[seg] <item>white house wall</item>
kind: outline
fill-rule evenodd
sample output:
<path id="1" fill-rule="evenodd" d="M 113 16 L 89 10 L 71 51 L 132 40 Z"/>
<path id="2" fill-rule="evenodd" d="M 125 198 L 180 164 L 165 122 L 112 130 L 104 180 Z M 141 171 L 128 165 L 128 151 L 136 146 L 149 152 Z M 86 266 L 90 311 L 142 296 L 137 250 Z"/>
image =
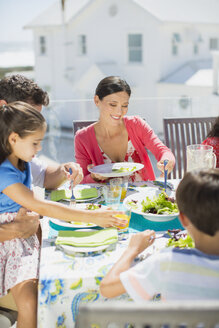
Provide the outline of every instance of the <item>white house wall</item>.
<path id="1" fill-rule="evenodd" d="M 61 99 L 84 98 L 93 95 L 96 85 L 90 90 L 77 90 L 76 86 L 81 77 L 95 64 L 115 63 L 112 74 L 116 74 L 118 69 L 118 75 L 122 75 L 132 87 L 133 93 L 132 97 L 155 97 L 168 94 L 174 96 L 176 87 L 172 85 L 157 90 L 157 82 L 163 79 L 189 60 L 210 59 L 209 42 L 210 37 L 219 37 L 219 29 L 217 25 L 203 24 L 194 25 L 190 24 L 161 22 L 148 13 L 139 6 L 128 0 L 98 0 L 93 2 L 87 8 L 69 23 L 64 31 L 62 27 L 38 28 L 34 29 L 36 62 L 36 80 L 43 87 L 50 86 L 52 99 Z M 145 117 L 156 130 L 160 132 L 160 118 L 166 111 L 165 106 L 158 105 L 156 100 L 132 102 L 129 110 L 131 114 L 139 114 Z M 128 64 L 128 33 L 141 33 L 143 37 L 143 62 L 139 64 Z M 78 115 L 78 106 L 65 105 L 65 110 L 70 117 L 66 115 L 58 114 L 63 125 L 71 126 L 71 120 Z M 40 35 L 46 35 L 48 42 L 48 52 L 46 56 L 40 56 L 38 52 L 38 39 Z M 81 57 L 78 53 L 78 37 L 81 33 L 87 36 L 87 55 Z M 178 44 L 180 53 L 174 57 L 171 51 L 172 33 L 180 33 L 182 41 Z M 203 41 L 199 43 L 199 55 L 193 55 L 193 39 L 201 34 Z M 119 12 L 113 18 L 109 14 L 109 7 L 116 4 Z M 96 117 L 96 112 L 94 107 L 89 114 L 89 118 Z M 83 117 L 87 107 L 83 105 Z M 212 92 L 206 88 L 207 92 Z"/>

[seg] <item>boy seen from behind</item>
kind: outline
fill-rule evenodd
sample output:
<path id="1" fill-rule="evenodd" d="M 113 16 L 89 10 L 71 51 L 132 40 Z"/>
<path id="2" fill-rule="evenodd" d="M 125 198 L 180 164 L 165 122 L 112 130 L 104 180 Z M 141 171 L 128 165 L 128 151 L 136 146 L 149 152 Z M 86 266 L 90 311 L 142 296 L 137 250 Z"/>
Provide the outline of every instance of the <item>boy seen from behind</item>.
<path id="1" fill-rule="evenodd" d="M 101 294 L 106 297 L 114 297 L 126 292 L 132 297 L 134 301 L 150 300 L 157 294 L 161 294 L 162 300 L 171 300 L 190 299 L 194 300 L 207 299 L 219 299 L 219 169 L 195 171 L 187 173 L 182 180 L 179 185 L 176 192 L 176 199 L 180 213 L 179 217 L 182 224 L 194 241 L 196 247 L 191 249 L 166 248 L 134 266 L 132 264 L 137 255 L 143 251 L 154 242 L 155 232 L 147 230 L 133 235 L 127 248 L 118 262 L 112 268 L 102 281 L 100 287 Z"/>

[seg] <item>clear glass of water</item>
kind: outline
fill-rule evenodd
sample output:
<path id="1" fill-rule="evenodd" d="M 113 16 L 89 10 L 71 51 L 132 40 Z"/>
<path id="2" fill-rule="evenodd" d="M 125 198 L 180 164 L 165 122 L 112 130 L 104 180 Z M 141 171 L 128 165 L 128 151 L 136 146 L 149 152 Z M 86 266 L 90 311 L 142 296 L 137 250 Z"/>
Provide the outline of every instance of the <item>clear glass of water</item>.
<path id="1" fill-rule="evenodd" d="M 103 194 L 105 202 L 105 204 L 111 208 L 111 209 L 116 210 L 118 209 L 120 205 L 121 193 L 122 189 L 121 186 L 117 185 L 113 186 L 111 185 L 108 185 L 104 186 L 102 190 L 103 190 Z"/>

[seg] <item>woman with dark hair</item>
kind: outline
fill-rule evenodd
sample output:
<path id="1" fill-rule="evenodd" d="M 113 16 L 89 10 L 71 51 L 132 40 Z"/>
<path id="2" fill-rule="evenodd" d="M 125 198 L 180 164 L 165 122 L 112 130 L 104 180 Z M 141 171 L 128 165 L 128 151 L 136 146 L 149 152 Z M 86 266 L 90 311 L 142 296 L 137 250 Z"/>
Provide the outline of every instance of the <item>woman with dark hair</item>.
<path id="1" fill-rule="evenodd" d="M 109 76 L 100 81 L 95 91 L 94 101 L 100 112 L 98 121 L 86 128 L 80 130 L 76 133 L 75 140 L 75 154 L 76 160 L 81 166 L 83 170 L 84 176 L 82 183 L 91 183 L 103 181 L 107 179 L 97 174 L 90 174 L 88 170 L 88 165 L 97 165 L 115 162 L 136 162 L 144 164 L 144 168 L 131 176 L 131 181 L 152 180 L 156 179 L 154 173 L 149 157 L 147 153 L 147 149 L 153 153 L 158 162 L 157 167 L 162 173 L 164 169 L 163 161 L 166 159 L 168 160 L 167 168 L 170 173 L 175 165 L 175 159 L 172 153 L 159 139 L 148 124 L 144 120 L 137 116 L 126 116 L 128 109 L 129 100 L 131 93 L 130 87 L 126 81 L 116 76 Z"/>
<path id="2" fill-rule="evenodd" d="M 219 116 L 218 116 L 215 121 L 212 128 L 207 137 L 202 143 L 202 144 L 212 146 L 217 159 L 216 166 L 216 168 L 219 168 Z"/>

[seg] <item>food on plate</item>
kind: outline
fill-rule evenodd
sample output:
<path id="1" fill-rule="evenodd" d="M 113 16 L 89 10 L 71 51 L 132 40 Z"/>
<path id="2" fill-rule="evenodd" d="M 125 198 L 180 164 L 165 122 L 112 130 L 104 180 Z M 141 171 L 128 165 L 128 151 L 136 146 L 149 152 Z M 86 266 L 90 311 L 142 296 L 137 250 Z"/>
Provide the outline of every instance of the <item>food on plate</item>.
<path id="1" fill-rule="evenodd" d="M 127 202 L 127 206 L 128 205 L 133 209 L 137 210 L 138 208 L 138 201 L 136 200 L 132 200 L 129 202 Z"/>
<path id="2" fill-rule="evenodd" d="M 103 206 L 100 204 L 95 204 L 89 203 L 91 204 L 86 204 L 85 209 L 86 210 L 97 210 L 101 208 Z M 85 225 L 89 227 L 89 226 L 93 226 L 93 223 L 88 223 L 75 221 L 71 221 L 72 224 L 77 225 Z"/>
<path id="3" fill-rule="evenodd" d="M 178 213 L 178 208 L 174 198 L 170 197 L 163 191 L 157 196 L 154 196 L 152 200 L 148 197 L 146 197 L 146 199 L 141 202 L 141 207 L 142 205 L 141 211 L 145 213 L 156 214 L 161 214 L 159 215 L 166 214 L 171 214 Z M 138 202 L 137 200 L 133 200 L 127 203 L 132 209 L 138 209 L 139 207 Z"/>
<path id="4" fill-rule="evenodd" d="M 181 231 L 180 229 L 176 229 L 170 230 L 170 228 L 167 232 L 170 237 L 166 245 L 167 247 L 171 247 L 188 248 L 194 248 L 195 246 L 194 242 L 191 237 L 192 236 L 188 235 L 186 231 Z"/>
<path id="5" fill-rule="evenodd" d="M 178 208 L 174 198 L 169 197 L 163 190 L 158 196 L 154 196 L 152 200 L 148 197 L 147 196 L 145 201 L 144 199 L 141 204 L 142 204 L 142 212 L 146 213 L 159 214 L 171 214 L 178 213 Z"/>
<path id="6" fill-rule="evenodd" d="M 86 206 L 86 210 L 93 210 L 100 209 L 101 208 L 101 204 L 87 204 Z"/>
<path id="7" fill-rule="evenodd" d="M 126 167 L 112 168 L 112 171 L 115 172 L 119 173 L 126 172 L 131 172 L 137 169 L 137 167 L 135 166 L 131 167 Z"/>

